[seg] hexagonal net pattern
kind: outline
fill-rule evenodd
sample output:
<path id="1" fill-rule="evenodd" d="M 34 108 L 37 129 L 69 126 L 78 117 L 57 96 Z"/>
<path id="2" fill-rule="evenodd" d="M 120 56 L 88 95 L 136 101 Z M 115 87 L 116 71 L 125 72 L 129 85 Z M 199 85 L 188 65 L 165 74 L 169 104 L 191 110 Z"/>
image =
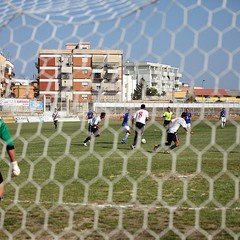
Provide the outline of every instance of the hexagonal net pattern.
<path id="1" fill-rule="evenodd" d="M 15 141 L 21 174 L 18 178 L 11 179 L 6 153 L 3 147 L 2 154 L 1 171 L 5 180 L 6 194 L 0 206 L 0 239 L 7 239 L 236 239 L 240 238 L 239 185 L 239 174 L 240 130 L 236 112 L 229 104 L 217 105 L 227 109 L 227 124 L 223 129 L 219 117 L 219 108 L 213 107 L 191 109 L 191 105 L 175 104 L 173 108 L 176 118 L 188 106 L 192 111 L 192 136 L 179 129 L 180 146 L 167 153 L 168 147 L 164 145 L 167 135 L 162 122 L 162 115 L 166 106 L 154 107 L 147 105 L 150 117 L 143 132 L 147 143 L 137 145 L 136 149 L 129 149 L 134 137 L 134 128 L 125 145 L 121 143 L 125 132 L 121 125 L 120 116 L 126 110 L 125 106 L 111 108 L 101 107 L 96 112 L 106 111 L 107 115 L 100 125 L 102 132 L 100 138 L 93 138 L 83 146 L 83 142 L 88 133 L 85 114 L 79 123 L 60 122 L 56 131 L 51 123 L 19 124 L 10 127 Z M 16 75 L 27 77 L 35 74 L 34 64 L 41 49 L 63 49 L 67 42 L 90 42 L 93 49 L 123 49 L 124 60 L 157 62 L 179 67 L 184 77 L 184 81 L 192 85 L 201 85 L 204 78 L 206 86 L 216 89 L 230 87 L 236 90 L 240 89 L 239 72 L 240 48 L 238 39 L 240 39 L 240 5 L 233 1 L 221 0 L 217 1 L 199 0 L 188 1 L 174 0 L 169 1 L 159 0 L 86 0 L 78 1 L 28 0 L 4 1 L 0 3 L 0 27 L 1 35 L 0 42 L 2 53 L 14 63 Z M 138 103 L 130 109 L 132 115 L 140 107 Z M 161 144 L 157 151 L 153 151 L 154 144 Z"/>

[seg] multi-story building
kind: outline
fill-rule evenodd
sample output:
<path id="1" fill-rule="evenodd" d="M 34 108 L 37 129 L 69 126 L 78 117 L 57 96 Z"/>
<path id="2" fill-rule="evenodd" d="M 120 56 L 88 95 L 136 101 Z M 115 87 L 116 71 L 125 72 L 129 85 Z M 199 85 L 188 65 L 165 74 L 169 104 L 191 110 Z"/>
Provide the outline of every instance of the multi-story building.
<path id="1" fill-rule="evenodd" d="M 181 79 L 182 75 L 179 70 L 179 68 L 175 68 L 168 65 L 157 63 L 146 62 L 136 63 L 130 62 L 126 62 L 124 65 L 124 74 L 131 76 L 131 80 L 136 80 L 136 84 L 141 82 L 143 80 L 146 85 L 146 87 L 150 88 L 152 87 L 157 89 L 159 94 L 163 96 L 168 94 L 170 92 L 178 91 L 181 84 L 180 77 Z"/>
<path id="2" fill-rule="evenodd" d="M 14 80 L 15 73 L 14 72 L 14 65 L 8 60 L 7 60 L 3 54 L 0 54 L 0 96 L 3 97 L 11 97 L 12 95 L 12 83 Z"/>
<path id="3" fill-rule="evenodd" d="M 66 49 L 54 50 L 56 49 L 46 49 L 40 50 L 37 67 L 38 67 L 39 93 L 40 99 L 46 98 L 46 100 L 55 104 L 55 106 L 60 102 L 92 102 L 102 101 L 111 102 L 121 102 L 122 100 L 123 50 L 108 50 L 90 49 L 90 42 L 81 42 L 77 44 L 73 43 L 66 43 Z"/>

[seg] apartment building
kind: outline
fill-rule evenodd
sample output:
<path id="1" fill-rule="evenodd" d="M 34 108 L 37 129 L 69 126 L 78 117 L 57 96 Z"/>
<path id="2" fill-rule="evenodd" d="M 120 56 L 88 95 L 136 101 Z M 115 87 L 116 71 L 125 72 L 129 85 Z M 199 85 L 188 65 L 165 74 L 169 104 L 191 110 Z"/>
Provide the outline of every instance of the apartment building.
<path id="1" fill-rule="evenodd" d="M 124 74 L 131 76 L 131 79 L 136 81 L 136 84 L 141 82 L 139 81 L 144 81 L 147 87 L 150 88 L 152 87 L 157 89 L 160 95 L 164 96 L 171 92 L 178 91 L 180 86 L 182 84 L 180 80 L 182 76 L 182 75 L 179 70 L 179 68 L 171 67 L 173 66 L 157 63 L 146 62 L 136 63 L 130 62 L 126 62 L 124 65 Z"/>
<path id="2" fill-rule="evenodd" d="M 12 95 L 12 83 L 14 79 L 15 74 L 14 71 L 14 65 L 10 61 L 6 59 L 4 55 L 0 53 L 0 97 L 11 97 Z"/>
<path id="3" fill-rule="evenodd" d="M 81 42 L 77 44 L 73 43 L 66 43 L 66 49 L 55 50 L 57 49 L 46 49 L 40 50 L 37 66 L 38 67 L 39 89 L 39 95 L 40 99 L 46 99 L 46 101 L 57 103 L 66 101 L 75 102 L 121 102 L 122 100 L 123 50 L 108 50 L 90 49 L 90 42 Z"/>

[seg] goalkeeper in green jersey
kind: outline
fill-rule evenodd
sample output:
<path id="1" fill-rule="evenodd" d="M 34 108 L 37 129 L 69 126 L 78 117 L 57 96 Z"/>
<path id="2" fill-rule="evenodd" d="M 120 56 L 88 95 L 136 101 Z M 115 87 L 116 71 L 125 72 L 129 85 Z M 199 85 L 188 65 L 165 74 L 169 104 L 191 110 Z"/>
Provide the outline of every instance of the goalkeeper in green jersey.
<path id="1" fill-rule="evenodd" d="M 173 114 L 173 112 L 172 112 L 170 107 L 167 107 L 167 111 L 165 111 L 163 115 L 164 121 L 164 127 L 167 128 L 168 128 L 168 127 L 171 122 Z"/>
<path id="2" fill-rule="evenodd" d="M 15 147 L 10 133 L 5 123 L 1 118 L 0 120 L 0 138 L 4 141 L 6 145 L 6 149 L 8 153 L 11 162 L 12 170 L 12 176 L 18 176 L 20 173 L 20 169 L 17 162 L 16 157 Z M 0 200 L 1 200 L 4 194 L 4 189 L 3 178 L 1 172 L 0 173 Z"/>

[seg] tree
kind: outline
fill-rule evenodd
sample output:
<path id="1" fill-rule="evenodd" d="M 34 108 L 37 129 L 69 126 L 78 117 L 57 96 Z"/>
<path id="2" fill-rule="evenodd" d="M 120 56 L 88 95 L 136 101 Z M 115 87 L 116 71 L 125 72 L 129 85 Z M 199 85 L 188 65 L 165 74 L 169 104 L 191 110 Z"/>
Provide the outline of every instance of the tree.
<path id="1" fill-rule="evenodd" d="M 150 87 L 152 88 L 147 88 L 146 93 L 147 96 L 160 96 L 156 88 Z"/>
<path id="2" fill-rule="evenodd" d="M 136 89 L 134 91 L 132 98 L 134 100 L 138 100 L 142 99 L 142 93 L 143 83 L 141 82 L 136 85 Z"/>

